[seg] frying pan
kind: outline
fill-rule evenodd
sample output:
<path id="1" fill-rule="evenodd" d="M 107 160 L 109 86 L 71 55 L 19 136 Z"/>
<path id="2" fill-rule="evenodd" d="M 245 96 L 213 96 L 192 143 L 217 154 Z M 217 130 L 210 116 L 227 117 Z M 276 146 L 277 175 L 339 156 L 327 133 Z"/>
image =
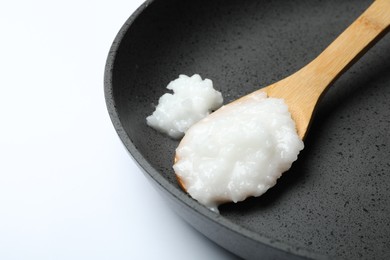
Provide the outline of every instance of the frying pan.
<path id="1" fill-rule="evenodd" d="M 177 213 L 203 234 L 220 245 L 241 257 L 249 259 L 283 259 L 322 258 L 343 259 L 390 259 L 390 137 L 390 37 L 385 37 L 333 85 L 319 106 L 311 129 L 305 142 L 305 148 L 290 170 L 281 177 L 276 186 L 259 198 L 250 198 L 243 202 L 221 205 L 219 214 L 212 212 L 189 197 L 177 184 L 172 167 L 175 149 L 179 143 L 147 127 L 145 118 L 152 113 L 159 97 L 166 92 L 165 86 L 180 74 L 192 75 L 198 72 L 202 77 L 212 79 L 216 89 L 222 92 L 226 103 L 276 81 L 296 71 L 314 58 L 369 6 L 372 1 L 302 0 L 283 1 L 279 0 L 151 0 L 145 2 L 125 23 L 115 39 L 108 56 L 105 73 L 105 94 L 108 110 L 115 128 L 124 145 L 151 182 Z"/>

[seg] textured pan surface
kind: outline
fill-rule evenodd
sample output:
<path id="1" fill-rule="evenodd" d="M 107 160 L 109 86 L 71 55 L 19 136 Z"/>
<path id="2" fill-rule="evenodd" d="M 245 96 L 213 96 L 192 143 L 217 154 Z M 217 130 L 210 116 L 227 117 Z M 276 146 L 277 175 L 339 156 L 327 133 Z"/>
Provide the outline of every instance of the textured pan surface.
<path id="1" fill-rule="evenodd" d="M 115 128 L 126 147 L 152 181 L 166 196 L 177 212 L 203 233 L 221 245 L 244 257 L 251 258 L 262 255 L 266 257 L 313 257 L 390 259 L 390 37 L 386 36 L 332 86 L 320 106 L 305 144 L 305 148 L 290 171 L 284 174 L 276 186 L 260 198 L 252 198 L 242 203 L 222 205 L 220 217 L 202 207 L 180 190 L 171 167 L 177 143 L 146 126 L 145 119 L 153 110 L 169 81 L 181 74 L 191 75 L 195 73 L 213 80 L 215 88 L 221 91 L 226 103 L 293 73 L 314 58 L 369 5 L 370 1 L 303 0 L 283 1 L 241 0 L 157 0 L 146 2 L 125 24 L 115 40 L 108 58 L 105 79 L 105 91 L 108 108 Z"/>

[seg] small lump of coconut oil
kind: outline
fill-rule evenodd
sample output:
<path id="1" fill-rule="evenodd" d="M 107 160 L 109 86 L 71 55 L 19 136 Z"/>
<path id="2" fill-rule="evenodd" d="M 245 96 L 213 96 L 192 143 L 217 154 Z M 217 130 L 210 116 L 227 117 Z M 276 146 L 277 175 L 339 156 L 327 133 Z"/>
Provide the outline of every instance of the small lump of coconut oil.
<path id="1" fill-rule="evenodd" d="M 210 114 L 210 112 L 217 109 L 222 105 L 223 101 L 222 94 L 213 88 L 213 82 L 209 79 L 202 80 L 201 76 L 197 74 L 190 77 L 185 75 L 181 75 L 176 79 L 172 81 L 168 84 L 167 89 L 172 90 L 174 94 L 167 93 L 160 97 L 158 104 L 152 115 L 147 117 L 146 121 L 148 125 L 161 132 L 166 134 L 172 138 L 177 139 L 181 138 L 184 134 L 192 125 Z"/>
<path id="2" fill-rule="evenodd" d="M 296 131 L 295 123 L 292 119 L 287 106 L 282 99 L 270 98 L 263 92 L 255 92 L 244 99 L 238 100 L 228 106 L 224 106 L 191 127 L 187 132 L 176 150 L 176 161 L 173 168 L 184 189 L 196 200 L 213 210 L 218 212 L 218 207 L 221 203 L 242 201 L 251 196 L 258 197 L 276 184 L 278 178 L 289 169 L 304 146 Z"/>

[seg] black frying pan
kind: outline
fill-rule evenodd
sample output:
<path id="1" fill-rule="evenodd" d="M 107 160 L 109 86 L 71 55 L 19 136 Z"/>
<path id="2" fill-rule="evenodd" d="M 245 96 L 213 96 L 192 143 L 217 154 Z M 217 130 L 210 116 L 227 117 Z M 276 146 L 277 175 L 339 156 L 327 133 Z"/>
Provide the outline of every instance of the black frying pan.
<path id="1" fill-rule="evenodd" d="M 300 259 L 305 258 L 390 259 L 390 78 L 390 37 L 385 37 L 331 87 L 321 104 L 305 143 L 305 148 L 289 172 L 285 173 L 275 186 L 260 198 L 251 198 L 242 203 L 221 205 L 219 215 L 200 205 L 179 188 L 171 167 L 177 142 L 146 126 L 145 118 L 152 113 L 159 97 L 166 92 L 165 86 L 180 74 L 191 75 L 195 73 L 213 80 L 215 88 L 221 91 L 226 103 L 295 72 L 314 58 L 340 33 L 370 5 L 371 1 L 303 0 L 284 1 L 280 0 L 149 0 L 129 18 L 116 37 L 108 57 L 105 74 L 105 92 L 108 109 L 119 136 L 128 150 L 161 193 L 179 214 L 198 230 L 220 245 L 244 258 Z"/>

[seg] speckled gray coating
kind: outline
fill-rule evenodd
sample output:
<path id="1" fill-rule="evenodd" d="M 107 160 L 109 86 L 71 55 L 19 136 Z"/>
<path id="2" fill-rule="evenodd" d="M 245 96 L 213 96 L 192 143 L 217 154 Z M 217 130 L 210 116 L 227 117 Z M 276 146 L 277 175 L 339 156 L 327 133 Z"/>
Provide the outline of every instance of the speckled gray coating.
<path id="1" fill-rule="evenodd" d="M 390 71 L 390 37 L 386 36 L 332 86 L 321 103 L 305 143 L 306 147 L 290 170 L 282 176 L 277 185 L 260 198 L 251 198 L 242 203 L 221 205 L 221 215 L 215 214 L 194 201 L 179 188 L 171 167 L 175 148 L 178 143 L 148 127 L 145 122 L 146 116 L 150 114 L 169 81 L 181 74 L 198 74 L 213 80 L 215 88 L 221 91 L 226 103 L 297 71 L 318 54 L 369 5 L 371 1 L 301 0 L 283 1 L 241 0 L 156 0 L 146 2 L 124 25 L 115 40 L 108 57 L 105 75 L 105 91 L 107 106 L 115 128 L 128 151 L 144 171 L 146 175 L 177 212 L 198 230 L 222 246 L 242 257 L 250 259 L 298 259 L 302 258 L 377 259 L 390 259 Z"/>

